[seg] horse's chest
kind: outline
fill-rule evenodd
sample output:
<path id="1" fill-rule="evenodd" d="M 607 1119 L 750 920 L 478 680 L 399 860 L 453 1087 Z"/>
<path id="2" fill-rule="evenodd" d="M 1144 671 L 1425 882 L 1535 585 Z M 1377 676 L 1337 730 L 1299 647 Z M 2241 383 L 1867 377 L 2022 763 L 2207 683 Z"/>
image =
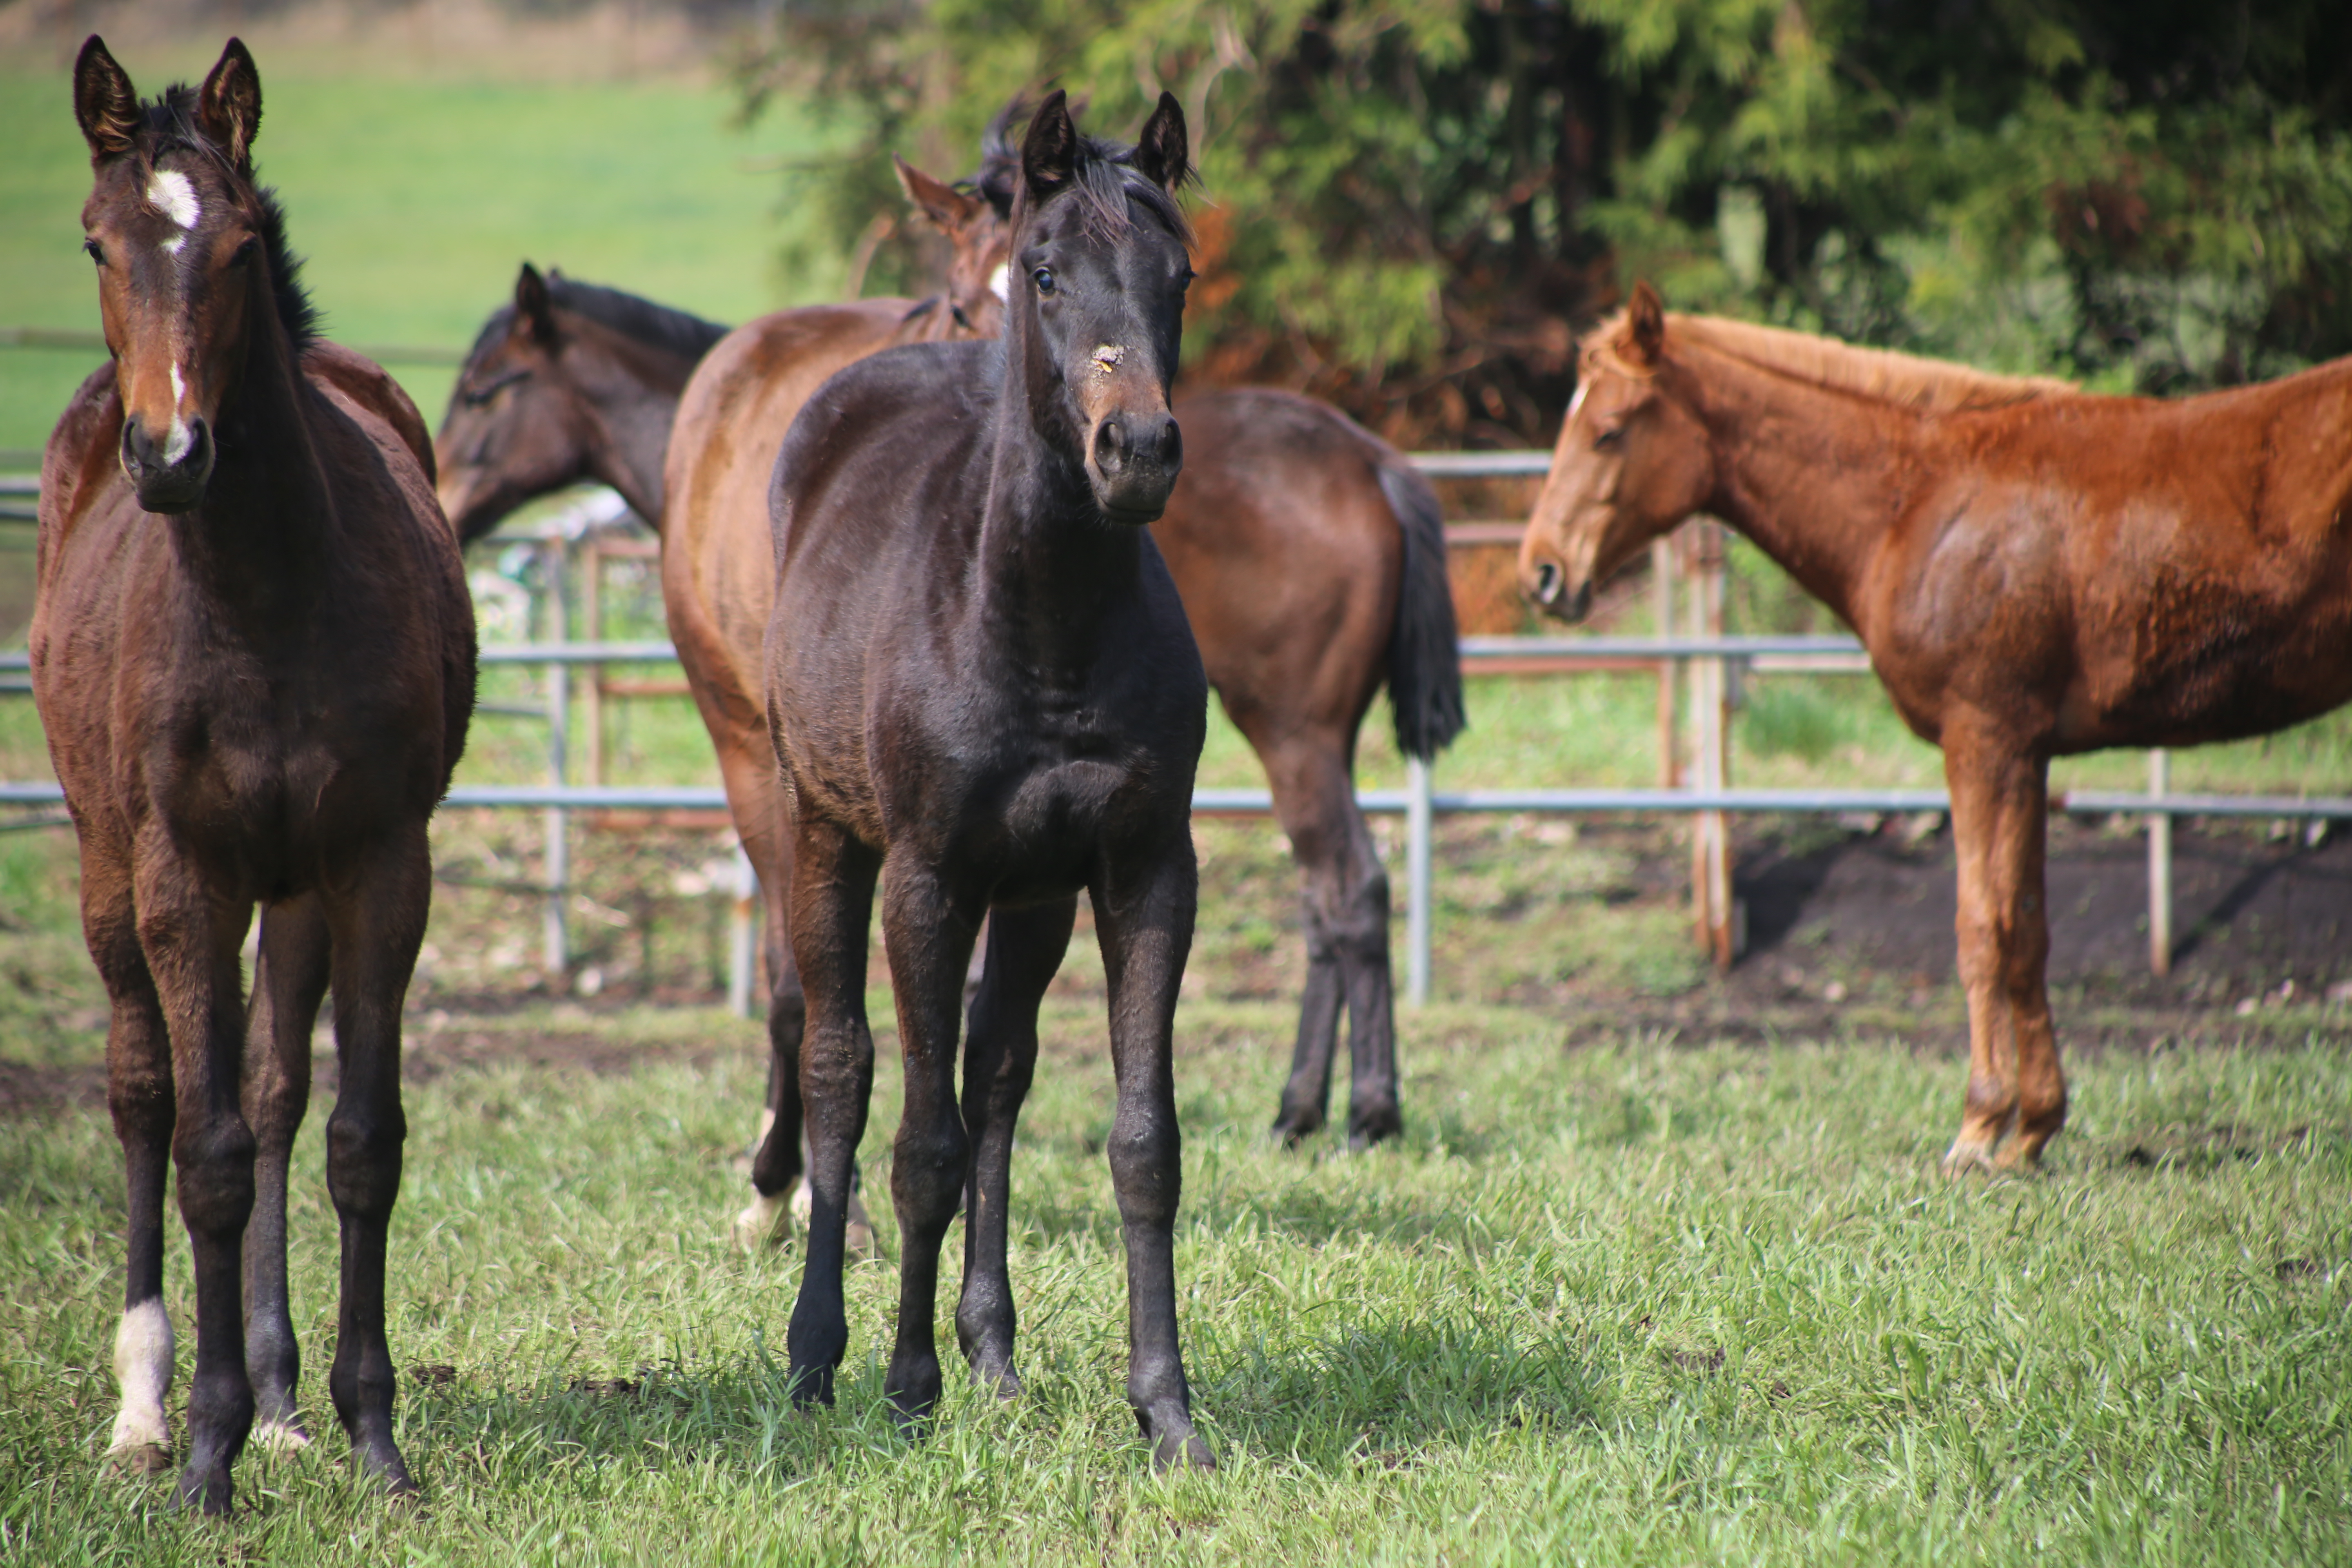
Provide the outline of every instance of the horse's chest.
<path id="1" fill-rule="evenodd" d="M 376 821 L 412 783 L 404 752 L 431 739 L 429 727 L 404 723 L 298 687 L 289 689 L 257 681 L 237 700 L 184 700 L 169 705 L 164 722 L 154 727 L 145 763 L 151 795 L 184 843 L 233 856 L 257 868 L 305 860 L 344 835 L 352 823 Z M 410 745 L 385 744 L 405 734 Z"/>

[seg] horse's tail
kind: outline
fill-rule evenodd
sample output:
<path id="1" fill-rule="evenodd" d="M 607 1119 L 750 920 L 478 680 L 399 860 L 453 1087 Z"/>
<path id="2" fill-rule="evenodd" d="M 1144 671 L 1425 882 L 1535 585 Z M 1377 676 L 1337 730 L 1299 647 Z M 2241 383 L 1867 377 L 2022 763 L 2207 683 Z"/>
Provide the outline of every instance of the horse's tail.
<path id="1" fill-rule="evenodd" d="M 1427 761 L 1450 743 L 1465 727 L 1457 623 L 1449 581 L 1443 512 L 1433 486 L 1392 449 L 1382 453 L 1378 468 L 1380 486 L 1401 531 L 1403 569 L 1394 626 L 1389 647 L 1388 684 L 1398 743 L 1406 755 Z"/>

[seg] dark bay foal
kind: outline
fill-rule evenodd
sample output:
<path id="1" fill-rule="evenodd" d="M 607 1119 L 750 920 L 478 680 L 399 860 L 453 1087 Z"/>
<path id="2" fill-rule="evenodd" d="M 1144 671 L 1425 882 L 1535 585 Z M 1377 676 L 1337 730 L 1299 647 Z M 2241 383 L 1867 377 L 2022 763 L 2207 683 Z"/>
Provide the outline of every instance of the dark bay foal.
<path id="1" fill-rule="evenodd" d="M 395 1492 L 414 1489 L 391 1427 L 395 1374 L 384 1335 L 385 1239 L 401 1175 L 400 1013 L 430 902 L 426 826 L 464 744 L 474 692 L 474 627 L 455 539 L 434 500 L 429 440 L 416 410 L 376 365 L 316 339 L 275 200 L 254 184 L 250 156 L 261 100 L 252 58 L 233 39 L 198 92 L 180 86 L 147 103 L 94 36 L 75 68 L 75 106 L 96 175 L 83 216 L 112 362 L 86 381 L 53 433 L 44 461 L 32 664 L 36 699 L 79 836 L 85 936 L 111 1000 L 108 1099 L 128 1167 L 128 1285 L 114 1359 L 123 1394 L 110 1454 L 134 1470 L 168 1468 L 173 1332 L 161 1293 L 167 1159 L 194 1252 L 198 1341 L 180 1500 L 227 1510 L 233 1467 L 258 1412 L 264 1440 L 303 1443 L 285 1265 L 286 1162 L 308 1100 L 313 1021 L 331 982 L 341 1085 L 327 1134 L 328 1185 L 341 1227 L 341 1291 L 330 1392 L 362 1469 Z M 257 905 L 265 911 L 249 1019 L 239 950 Z"/>
<path id="2" fill-rule="evenodd" d="M 970 1212 L 957 1336 L 976 1375 L 1005 1397 L 1017 1393 L 1006 1226 L 1013 1125 L 1034 1068 L 1037 1006 L 1068 945 L 1080 889 L 1092 898 L 1109 992 L 1109 1031 L 1118 1103 L 1108 1150 L 1124 1232 L 1129 1295 L 1129 1400 L 1158 1465 L 1213 1463 L 1192 1425 L 1176 1327 L 1171 1235 L 1181 1178 L 1170 1051 L 1178 989 L 1192 931 L 1198 883 L 1188 815 L 1205 715 L 1206 679 L 1173 584 L 1144 526 L 1160 515 L 1181 464 L 1181 439 L 1167 403 L 1191 268 L 1175 192 L 1189 168 L 1182 111 L 1165 95 L 1131 151 L 1080 137 L 1059 91 L 1035 115 L 1024 143 L 1004 342 L 895 349 L 836 374 L 799 413 L 778 457 L 772 510 L 777 571 L 766 656 L 768 722 L 793 809 L 792 931 L 809 1009 L 798 1072 L 808 1118 L 814 1198 L 804 1278 L 789 1331 L 790 1366 L 804 1395 L 827 1400 L 847 1339 L 841 1276 L 852 1155 L 864 1129 L 874 1051 L 863 1009 L 868 921 L 877 879 L 904 1058 L 905 1107 L 891 1175 L 901 1242 L 898 1328 L 886 1386 L 904 1418 L 919 1419 L 941 1393 L 933 1321 L 940 1248 L 961 1193 Z M 961 1109 L 954 1077 L 962 979 L 982 916 L 990 917 L 984 976 L 971 1006 Z"/>

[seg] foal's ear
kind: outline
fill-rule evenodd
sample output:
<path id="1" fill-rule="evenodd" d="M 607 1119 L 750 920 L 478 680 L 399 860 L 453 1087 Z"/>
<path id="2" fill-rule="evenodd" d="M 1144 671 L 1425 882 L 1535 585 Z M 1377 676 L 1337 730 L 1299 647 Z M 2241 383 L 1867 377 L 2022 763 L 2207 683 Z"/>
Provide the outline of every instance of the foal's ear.
<path id="1" fill-rule="evenodd" d="M 118 155 L 131 149 L 140 120 L 136 94 L 129 76 L 107 49 L 100 35 L 92 34 L 79 50 L 74 72 L 74 105 L 76 117 L 95 162 Z"/>
<path id="2" fill-rule="evenodd" d="M 1629 305 L 1627 321 L 1629 335 L 1634 357 L 1645 365 L 1654 367 L 1662 355 L 1665 325 L 1663 301 L 1653 285 L 1645 279 L 1637 282 Z"/>
<path id="3" fill-rule="evenodd" d="M 1135 164 L 1140 172 L 1172 195 L 1190 174 L 1188 131 L 1181 105 L 1173 93 L 1163 90 L 1156 109 L 1141 130 L 1134 156 Z"/>
<path id="4" fill-rule="evenodd" d="M 900 187 L 907 197 L 939 230 L 952 237 L 989 207 L 986 200 L 960 192 L 952 186 L 912 166 L 894 153 L 891 159 Z"/>
<path id="5" fill-rule="evenodd" d="M 240 174 L 250 174 L 250 152 L 261 115 L 261 95 L 257 67 L 242 40 L 232 37 L 200 90 L 197 111 L 198 125 L 209 138 L 226 151 L 231 163 Z"/>
<path id="6" fill-rule="evenodd" d="M 1064 89 L 1057 89 L 1047 97 L 1031 121 L 1022 149 L 1023 180 L 1034 202 L 1060 190 L 1073 180 L 1079 143 Z"/>
<path id="7" fill-rule="evenodd" d="M 519 318 L 528 323 L 533 338 L 543 343 L 551 342 L 557 334 L 552 316 L 552 302 L 548 284 L 533 265 L 527 261 L 522 264 L 516 282 L 514 302 Z"/>

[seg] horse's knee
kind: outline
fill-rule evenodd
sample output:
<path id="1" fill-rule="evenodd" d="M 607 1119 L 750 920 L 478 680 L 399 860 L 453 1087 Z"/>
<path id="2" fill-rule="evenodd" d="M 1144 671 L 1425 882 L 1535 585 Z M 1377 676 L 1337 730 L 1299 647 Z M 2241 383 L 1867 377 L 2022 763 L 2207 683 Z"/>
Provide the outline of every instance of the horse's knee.
<path id="1" fill-rule="evenodd" d="M 1129 1224 L 1167 1225 L 1174 1222 L 1181 1176 L 1179 1159 L 1180 1137 L 1171 1117 L 1128 1128 L 1115 1128 L 1107 1150 L 1121 1218 Z"/>
<path id="2" fill-rule="evenodd" d="M 327 1129 L 328 1182 L 331 1195 L 340 1214 L 379 1218 L 389 1215 L 396 1201 L 402 1169 L 404 1120 L 396 1109 L 386 1115 L 369 1115 L 341 1108 L 330 1119 Z"/>
<path id="3" fill-rule="evenodd" d="M 959 1119 L 951 1119 L 932 1131 L 902 1130 L 894 1145 L 891 1182 L 893 1198 L 903 1218 L 910 1225 L 943 1229 L 951 1219 L 964 1184 L 970 1147 Z"/>
<path id="4" fill-rule="evenodd" d="M 181 1215 L 193 1232 L 217 1237 L 240 1234 L 249 1217 L 254 1201 L 256 1140 L 241 1114 L 232 1112 L 193 1124 L 183 1122 L 177 1130 L 173 1151 Z"/>

